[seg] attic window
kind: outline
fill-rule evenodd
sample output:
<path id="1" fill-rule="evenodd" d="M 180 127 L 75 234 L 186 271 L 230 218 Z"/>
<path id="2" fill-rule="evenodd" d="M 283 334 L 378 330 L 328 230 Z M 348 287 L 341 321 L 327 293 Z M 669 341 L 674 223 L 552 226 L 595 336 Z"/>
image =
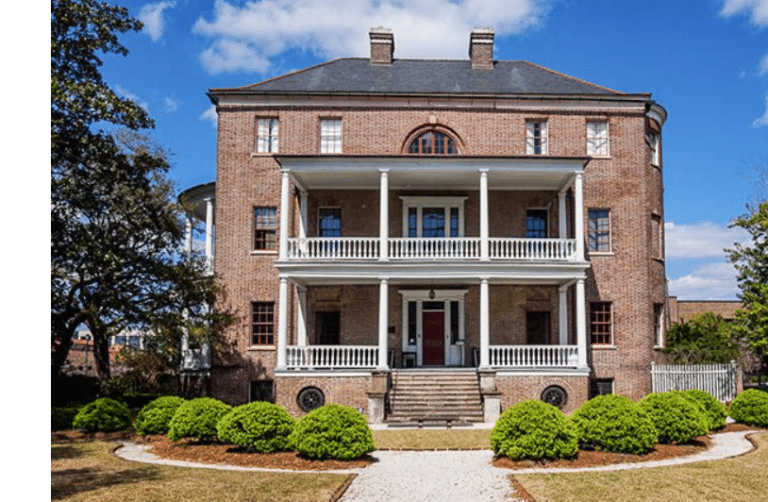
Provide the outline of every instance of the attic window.
<path id="1" fill-rule="evenodd" d="M 435 156 L 442 155 L 457 155 L 458 153 L 454 139 L 445 133 L 434 130 L 430 130 L 420 134 L 413 139 L 410 144 L 408 150 L 408 154 L 423 155 L 431 155 Z"/>

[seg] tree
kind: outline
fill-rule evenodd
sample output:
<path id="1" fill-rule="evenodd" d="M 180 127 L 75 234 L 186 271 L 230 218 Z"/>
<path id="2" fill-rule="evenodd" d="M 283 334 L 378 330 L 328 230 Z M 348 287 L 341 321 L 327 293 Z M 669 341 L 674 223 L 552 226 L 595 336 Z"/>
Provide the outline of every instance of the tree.
<path id="1" fill-rule="evenodd" d="M 739 346 L 732 333 L 732 325 L 721 316 L 710 313 L 705 313 L 684 322 L 672 324 L 666 334 L 666 347 L 664 351 L 671 363 L 680 364 L 728 363 L 739 358 Z"/>
<path id="2" fill-rule="evenodd" d="M 764 359 L 768 359 L 768 201 L 763 194 L 763 200 L 754 205 L 748 205 L 748 213 L 737 218 L 731 226 L 745 229 L 751 235 L 751 242 L 746 245 L 735 243 L 733 248 L 727 250 L 730 262 L 734 264 L 737 271 L 737 279 L 740 291 L 738 296 L 744 306 L 735 314 L 735 330 L 748 344 L 751 350 Z"/>
<path id="3" fill-rule="evenodd" d="M 147 328 L 177 347 L 183 332 L 209 338 L 229 315 L 210 311 L 205 305 L 213 305 L 220 293 L 201 256 L 186 257 L 180 252 L 184 235 L 180 206 L 176 203 L 173 187 L 167 178 L 169 167 L 168 155 L 139 131 L 154 126 L 147 113 L 133 102 L 118 97 L 101 78 L 99 53 L 127 54 L 127 49 L 118 42 L 117 34 L 141 29 L 141 23 L 129 17 L 126 9 L 91 0 L 53 0 L 51 13 L 51 314 L 52 376 L 55 380 L 66 359 L 75 330 L 84 323 L 94 336 L 94 359 L 102 383 L 110 377 L 108 337 L 130 327 Z"/>

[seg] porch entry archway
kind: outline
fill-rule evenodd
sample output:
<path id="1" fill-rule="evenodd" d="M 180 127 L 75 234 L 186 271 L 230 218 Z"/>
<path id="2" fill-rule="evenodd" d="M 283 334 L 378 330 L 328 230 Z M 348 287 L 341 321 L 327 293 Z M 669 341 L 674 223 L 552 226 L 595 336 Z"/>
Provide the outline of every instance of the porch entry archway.
<path id="1" fill-rule="evenodd" d="M 415 357 L 417 367 L 428 366 L 465 366 L 464 296 L 468 290 L 423 290 L 399 290 L 403 298 L 402 309 L 403 326 L 402 331 L 402 354 L 410 354 Z"/>

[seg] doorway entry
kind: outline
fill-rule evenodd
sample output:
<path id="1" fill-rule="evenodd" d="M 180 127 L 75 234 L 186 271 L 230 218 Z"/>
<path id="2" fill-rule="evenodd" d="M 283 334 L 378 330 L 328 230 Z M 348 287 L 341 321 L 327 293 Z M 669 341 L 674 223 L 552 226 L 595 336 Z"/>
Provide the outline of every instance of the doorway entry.
<path id="1" fill-rule="evenodd" d="M 465 362 L 464 313 L 464 296 L 468 290 L 401 290 L 400 293 L 403 297 L 403 314 L 402 343 L 403 361 L 408 357 L 415 359 L 416 367 L 429 366 L 463 366 Z"/>

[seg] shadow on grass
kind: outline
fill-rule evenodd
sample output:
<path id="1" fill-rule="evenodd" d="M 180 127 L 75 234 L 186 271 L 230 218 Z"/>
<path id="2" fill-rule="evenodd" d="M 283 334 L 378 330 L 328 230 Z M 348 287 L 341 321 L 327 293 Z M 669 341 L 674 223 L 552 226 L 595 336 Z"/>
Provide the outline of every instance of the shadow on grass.
<path id="1" fill-rule="evenodd" d="M 51 472 L 51 500 L 60 500 L 79 493 L 122 484 L 129 484 L 144 481 L 161 479 L 155 468 L 142 468 L 105 472 L 97 468 L 86 468 L 55 471 Z"/>
<path id="2" fill-rule="evenodd" d="M 51 461 L 57 460 L 72 459 L 78 458 L 83 456 L 83 452 L 78 449 L 68 445 L 51 445 Z"/>

